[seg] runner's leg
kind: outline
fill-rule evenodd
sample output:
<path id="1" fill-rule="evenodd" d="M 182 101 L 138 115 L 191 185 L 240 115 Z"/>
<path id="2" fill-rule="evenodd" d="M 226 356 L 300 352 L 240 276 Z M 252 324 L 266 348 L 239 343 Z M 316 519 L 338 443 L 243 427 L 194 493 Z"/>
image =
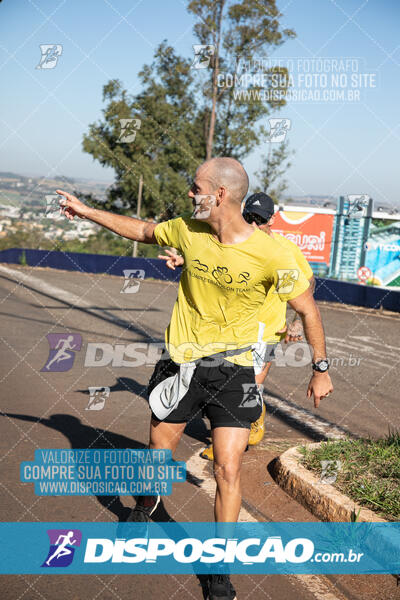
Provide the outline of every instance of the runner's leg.
<path id="1" fill-rule="evenodd" d="M 216 427 L 212 432 L 213 445 L 214 449 L 214 474 L 217 484 L 214 512 L 216 521 L 221 522 L 237 522 L 241 504 L 241 492 L 240 473 L 243 455 L 246 448 L 250 431 L 249 429 L 240 427 Z"/>
<path id="2" fill-rule="evenodd" d="M 153 419 L 151 419 L 150 428 L 150 436 L 149 449 L 170 449 L 174 453 L 186 426 L 186 423 L 170 423 Z"/>
<path id="3" fill-rule="evenodd" d="M 174 453 L 187 423 L 170 423 L 158 421 L 152 418 L 150 426 L 150 435 L 149 448 L 153 450 L 169 449 Z M 127 520 L 131 522 L 144 522 L 149 521 L 160 502 L 160 496 L 138 496 L 136 504 Z"/>

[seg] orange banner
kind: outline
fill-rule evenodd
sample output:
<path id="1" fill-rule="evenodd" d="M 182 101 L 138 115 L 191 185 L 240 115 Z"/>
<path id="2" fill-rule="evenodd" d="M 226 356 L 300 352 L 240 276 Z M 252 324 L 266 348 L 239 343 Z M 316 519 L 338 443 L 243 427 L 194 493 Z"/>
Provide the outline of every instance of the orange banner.
<path id="1" fill-rule="evenodd" d="M 301 250 L 306 258 L 310 262 L 317 262 L 329 264 L 332 245 L 334 214 L 302 212 L 280 211 L 275 213 L 275 218 L 272 228 L 273 232 L 281 234 L 295 243 Z"/>

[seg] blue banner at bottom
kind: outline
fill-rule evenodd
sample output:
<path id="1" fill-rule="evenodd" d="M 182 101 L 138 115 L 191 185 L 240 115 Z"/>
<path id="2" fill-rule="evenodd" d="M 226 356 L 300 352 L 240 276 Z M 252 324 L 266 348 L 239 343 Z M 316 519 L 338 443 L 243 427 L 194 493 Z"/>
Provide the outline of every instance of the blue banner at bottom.
<path id="1" fill-rule="evenodd" d="M 213 573 L 268 574 L 400 574 L 400 523 L 241 523 L 235 524 L 158 522 L 154 523 L 31 523 L 0 523 L 1 545 L 0 574 L 208 574 Z"/>

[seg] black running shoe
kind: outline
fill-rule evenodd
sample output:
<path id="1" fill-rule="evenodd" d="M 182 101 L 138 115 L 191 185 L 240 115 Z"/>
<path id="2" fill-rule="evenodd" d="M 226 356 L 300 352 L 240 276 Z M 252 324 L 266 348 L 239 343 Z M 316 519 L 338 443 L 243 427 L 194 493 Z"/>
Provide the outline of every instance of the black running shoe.
<path id="1" fill-rule="evenodd" d="M 209 575 L 209 600 L 236 600 L 236 593 L 234 589 L 230 580 L 229 575 L 220 574 L 216 575 Z"/>
<path id="2" fill-rule="evenodd" d="M 127 519 L 127 522 L 149 522 L 151 515 L 154 513 L 160 502 L 160 496 L 143 496 L 138 498 L 135 508 L 131 512 Z"/>

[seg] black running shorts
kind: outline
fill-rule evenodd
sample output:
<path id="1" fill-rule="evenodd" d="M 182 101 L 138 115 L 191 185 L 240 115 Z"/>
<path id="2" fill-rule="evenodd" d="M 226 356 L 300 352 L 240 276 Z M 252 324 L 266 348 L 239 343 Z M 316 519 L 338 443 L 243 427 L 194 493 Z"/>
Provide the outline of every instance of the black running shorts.
<path id="1" fill-rule="evenodd" d="M 229 427 L 250 428 L 252 423 L 260 417 L 262 410 L 262 397 L 255 383 L 255 377 L 254 368 L 237 365 L 221 358 L 217 361 L 207 357 L 202 359 L 196 367 L 187 392 L 180 401 L 177 407 L 162 422 L 175 423 L 185 423 L 204 414 L 210 419 L 212 429 L 219 427 Z M 180 367 L 169 358 L 162 358 L 156 365 L 148 386 L 148 395 L 160 383 L 166 378 L 176 374 Z M 152 416 L 154 420 L 159 421 L 153 412 Z"/>

